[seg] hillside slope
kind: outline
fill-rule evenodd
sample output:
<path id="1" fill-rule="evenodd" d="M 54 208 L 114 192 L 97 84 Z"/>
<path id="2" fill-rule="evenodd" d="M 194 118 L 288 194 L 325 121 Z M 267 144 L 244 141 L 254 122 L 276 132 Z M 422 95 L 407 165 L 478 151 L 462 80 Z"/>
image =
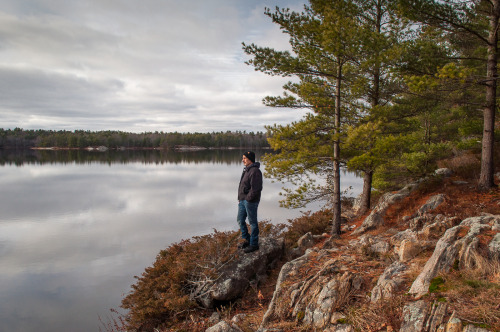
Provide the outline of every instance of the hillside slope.
<path id="1" fill-rule="evenodd" d="M 242 297 L 234 301 L 220 304 L 214 309 L 189 308 L 166 319 L 160 324 L 145 324 L 135 329 L 139 331 L 276 331 L 425 331 L 500 331 L 500 190 L 496 188 L 487 192 L 477 192 L 474 182 L 455 176 L 433 176 L 424 181 L 382 196 L 367 215 L 356 217 L 348 211 L 341 238 L 328 242 L 328 235 L 322 234 L 321 229 L 328 229 L 329 212 L 323 211 L 301 217 L 291 223 L 285 236 L 295 241 L 302 234 L 298 247 L 288 240 L 286 259 L 268 273 L 267 278 L 252 281 Z"/>

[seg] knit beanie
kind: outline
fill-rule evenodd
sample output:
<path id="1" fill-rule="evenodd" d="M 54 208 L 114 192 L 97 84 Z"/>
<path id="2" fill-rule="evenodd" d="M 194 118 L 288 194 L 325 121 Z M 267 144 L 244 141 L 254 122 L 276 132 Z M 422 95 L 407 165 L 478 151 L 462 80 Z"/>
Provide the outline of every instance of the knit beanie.
<path id="1" fill-rule="evenodd" d="M 253 163 L 255 163 L 255 153 L 251 151 L 246 151 L 248 152 L 244 152 L 243 155 L 247 158 Z"/>

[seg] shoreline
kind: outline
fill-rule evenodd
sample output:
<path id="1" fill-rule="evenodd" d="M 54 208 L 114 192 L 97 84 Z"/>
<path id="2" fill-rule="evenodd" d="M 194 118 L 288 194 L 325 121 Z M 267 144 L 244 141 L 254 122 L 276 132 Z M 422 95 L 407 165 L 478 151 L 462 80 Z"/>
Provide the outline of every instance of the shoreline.
<path id="1" fill-rule="evenodd" d="M 123 151 L 130 150 L 158 150 L 191 151 L 216 150 L 238 150 L 249 149 L 270 150 L 270 147 L 212 147 L 190 146 L 176 146 L 172 148 L 158 147 L 122 147 L 124 146 L 117 147 L 95 146 L 90 146 L 83 148 L 59 147 L 30 147 L 22 148 L 20 149 L 42 150 L 75 150 L 98 151 L 103 152 L 109 150 Z M 9 147 L 3 149 L 19 149 L 15 147 L 9 148 Z"/>

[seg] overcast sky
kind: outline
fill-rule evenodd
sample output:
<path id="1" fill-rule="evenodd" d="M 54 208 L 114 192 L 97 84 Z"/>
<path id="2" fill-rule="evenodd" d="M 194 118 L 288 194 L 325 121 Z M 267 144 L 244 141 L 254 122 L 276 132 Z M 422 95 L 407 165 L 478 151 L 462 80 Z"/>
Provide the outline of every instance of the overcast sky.
<path id="1" fill-rule="evenodd" d="M 133 132 L 156 131 L 204 132 L 233 130 L 264 131 L 264 125 L 288 123 L 301 118 L 304 112 L 269 108 L 262 105 L 262 98 L 268 95 L 280 95 L 285 79 L 268 76 L 243 63 L 248 58 L 242 50 L 242 42 L 283 49 L 288 47 L 288 38 L 264 13 L 264 7 L 287 7 L 301 11 L 305 2 L 301 0 L 17 0 L 1 0 L 0 6 L 0 128 L 9 128 L 71 130 L 119 130 Z"/>

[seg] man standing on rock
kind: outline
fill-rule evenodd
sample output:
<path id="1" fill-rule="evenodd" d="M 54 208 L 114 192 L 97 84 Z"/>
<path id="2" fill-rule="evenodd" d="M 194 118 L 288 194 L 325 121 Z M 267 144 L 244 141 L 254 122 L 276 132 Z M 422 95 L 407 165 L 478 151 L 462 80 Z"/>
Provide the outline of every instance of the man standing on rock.
<path id="1" fill-rule="evenodd" d="M 259 230 L 257 218 L 257 211 L 261 196 L 262 186 L 262 174 L 260 170 L 260 163 L 255 161 L 255 153 L 251 151 L 243 153 L 242 161 L 245 167 L 241 176 L 238 192 L 238 202 L 239 200 L 237 220 L 240 227 L 242 238 L 246 241 L 238 247 L 245 249 L 244 250 L 245 253 L 249 253 L 259 249 L 258 238 L 259 234 Z M 250 225 L 250 235 L 245 221 L 247 217 Z"/>

